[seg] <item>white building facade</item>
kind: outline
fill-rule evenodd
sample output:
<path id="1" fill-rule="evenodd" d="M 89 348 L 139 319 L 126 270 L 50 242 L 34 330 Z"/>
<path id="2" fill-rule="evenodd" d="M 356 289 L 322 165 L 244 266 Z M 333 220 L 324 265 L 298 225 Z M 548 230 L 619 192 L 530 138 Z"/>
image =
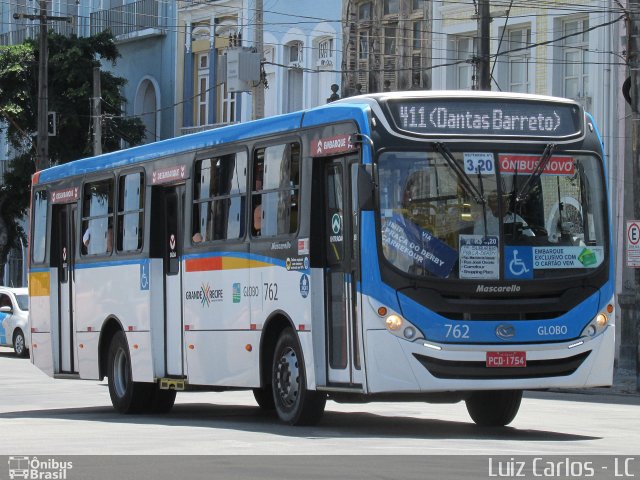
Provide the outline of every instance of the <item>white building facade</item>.
<path id="1" fill-rule="evenodd" d="M 176 135 L 187 133 L 254 118 L 252 92 L 230 92 L 221 65 L 223 56 L 230 47 L 256 48 L 256 0 L 220 0 L 205 3 L 185 1 L 179 2 L 176 79 Z M 323 1 L 322 10 L 318 10 L 318 3 L 307 0 L 293 2 L 285 0 L 265 1 L 263 21 L 263 77 L 267 85 L 264 96 L 264 116 L 270 116 L 313 107 L 326 103 L 332 92 L 331 84 L 340 84 L 341 41 L 340 30 L 341 1 L 337 0 Z"/>

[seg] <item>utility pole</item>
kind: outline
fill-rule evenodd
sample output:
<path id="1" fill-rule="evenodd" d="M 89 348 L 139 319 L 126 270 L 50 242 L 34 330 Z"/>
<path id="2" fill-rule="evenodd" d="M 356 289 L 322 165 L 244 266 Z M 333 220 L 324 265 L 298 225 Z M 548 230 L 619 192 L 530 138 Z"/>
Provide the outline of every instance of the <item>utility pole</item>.
<path id="1" fill-rule="evenodd" d="M 102 129 L 101 106 L 101 89 L 100 66 L 93 68 L 93 95 L 92 102 L 93 138 L 93 152 L 94 156 L 102 154 L 101 144 L 102 142 Z"/>
<path id="2" fill-rule="evenodd" d="M 38 104 L 38 128 L 37 145 L 38 153 L 36 166 L 36 170 L 41 170 L 50 166 L 48 150 L 48 64 L 48 38 L 47 11 L 46 0 L 40 0 L 40 24 L 39 47 L 40 51 L 39 62 Z"/>
<path id="3" fill-rule="evenodd" d="M 67 16 L 51 16 L 47 15 L 47 0 L 40 0 L 39 3 L 40 10 L 38 15 L 19 13 L 14 14 L 13 18 L 17 20 L 22 19 L 39 20 L 39 71 L 38 94 L 37 148 L 36 169 L 38 171 L 49 167 L 50 163 L 48 151 L 48 56 L 48 21 L 65 21 L 69 23 L 73 23 L 73 17 Z"/>
<path id="4" fill-rule="evenodd" d="M 628 47 L 628 61 L 630 77 L 631 121 L 631 142 L 632 178 L 629 184 L 633 185 L 633 215 L 635 220 L 640 219 L 640 190 L 637 185 L 640 180 L 640 0 L 628 0 L 629 16 L 627 23 Z M 634 298 L 630 298 L 626 306 L 629 312 L 623 312 L 624 320 L 631 324 L 625 326 L 623 321 L 623 332 L 622 344 L 635 347 L 636 388 L 640 392 L 640 351 L 639 347 L 640 321 L 640 294 L 638 290 L 640 286 L 640 268 L 636 268 L 633 275 L 634 289 Z M 632 338 L 623 338 L 628 335 Z"/>
<path id="5" fill-rule="evenodd" d="M 264 80 L 262 74 L 262 63 L 264 55 L 264 18 L 263 0 L 256 0 L 256 4 L 255 39 L 254 37 L 256 51 L 260 56 L 260 79 L 257 86 L 253 87 L 253 118 L 256 119 L 264 118 Z"/>
<path id="6" fill-rule="evenodd" d="M 490 25 L 491 21 L 489 0 L 478 0 L 478 15 L 477 22 L 478 28 L 477 67 L 477 80 L 476 85 L 479 90 L 491 90 L 491 76 L 490 53 Z"/>

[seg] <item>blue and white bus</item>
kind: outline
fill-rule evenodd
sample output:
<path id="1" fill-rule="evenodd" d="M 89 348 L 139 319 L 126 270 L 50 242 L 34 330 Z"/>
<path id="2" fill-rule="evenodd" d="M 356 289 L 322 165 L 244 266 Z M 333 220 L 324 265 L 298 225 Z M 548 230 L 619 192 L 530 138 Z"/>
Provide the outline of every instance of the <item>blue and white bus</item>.
<path id="1" fill-rule="evenodd" d="M 33 179 L 30 280 L 33 363 L 48 374 L 96 380 L 107 376 L 112 403 L 119 412 L 168 412 L 181 389 L 252 389 L 259 405 L 291 424 L 311 424 L 320 420 L 327 398 L 340 402 L 400 401 L 465 402 L 472 419 L 480 425 L 506 425 L 516 416 L 524 389 L 579 388 L 612 384 L 614 349 L 613 265 L 603 151 L 594 120 L 574 101 L 549 97 L 480 92 L 405 92 L 358 96 L 304 111 L 216 129 L 72 162 L 36 173 Z"/>

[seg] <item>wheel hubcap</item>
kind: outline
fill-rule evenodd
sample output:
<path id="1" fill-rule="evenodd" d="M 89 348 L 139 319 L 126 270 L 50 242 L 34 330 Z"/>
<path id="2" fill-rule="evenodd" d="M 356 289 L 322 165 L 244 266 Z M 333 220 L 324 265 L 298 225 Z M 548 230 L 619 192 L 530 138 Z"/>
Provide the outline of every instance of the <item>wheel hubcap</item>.
<path id="1" fill-rule="evenodd" d="M 299 373 L 297 355 L 293 349 L 287 348 L 282 353 L 276 367 L 275 376 L 275 383 L 276 391 L 283 405 L 287 408 L 291 408 L 295 403 L 298 397 L 300 388 L 299 381 Z"/>
<path id="2" fill-rule="evenodd" d="M 22 335 L 19 335 L 16 337 L 15 348 L 16 353 L 21 354 L 23 353 L 25 347 L 25 343 L 24 339 Z"/>
<path id="3" fill-rule="evenodd" d="M 126 392 L 129 374 L 128 363 L 126 355 L 123 349 L 119 349 L 116 354 L 114 360 L 113 376 L 114 376 L 113 382 L 115 391 L 118 397 L 123 398 Z"/>

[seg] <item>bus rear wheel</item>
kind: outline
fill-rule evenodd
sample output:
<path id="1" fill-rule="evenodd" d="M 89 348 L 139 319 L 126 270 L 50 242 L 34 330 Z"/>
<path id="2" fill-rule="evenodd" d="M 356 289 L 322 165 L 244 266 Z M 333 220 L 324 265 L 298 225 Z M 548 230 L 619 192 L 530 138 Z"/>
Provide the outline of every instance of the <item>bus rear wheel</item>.
<path id="1" fill-rule="evenodd" d="M 151 383 L 134 382 L 132 379 L 131 360 L 128 345 L 124 332 L 118 331 L 114 336 L 110 345 L 109 350 L 107 370 L 109 391 L 112 404 L 117 411 L 121 413 L 137 413 L 148 410 L 153 398 L 155 385 Z"/>
<path id="2" fill-rule="evenodd" d="M 521 403 L 522 395 L 522 390 L 506 390 L 504 391 L 481 391 L 472 393 L 470 397 L 466 399 L 466 406 L 469 414 L 476 424 L 482 426 L 506 426 L 513 420 L 518 412 Z"/>
<path id="3" fill-rule="evenodd" d="M 272 379 L 272 387 L 276 412 L 281 420 L 292 425 L 314 425 L 320 420 L 324 412 L 326 401 L 326 395 L 320 392 L 312 391 L 307 389 L 304 361 L 301 348 L 294 332 L 291 328 L 287 328 L 281 334 L 277 342 L 273 358 Z"/>

